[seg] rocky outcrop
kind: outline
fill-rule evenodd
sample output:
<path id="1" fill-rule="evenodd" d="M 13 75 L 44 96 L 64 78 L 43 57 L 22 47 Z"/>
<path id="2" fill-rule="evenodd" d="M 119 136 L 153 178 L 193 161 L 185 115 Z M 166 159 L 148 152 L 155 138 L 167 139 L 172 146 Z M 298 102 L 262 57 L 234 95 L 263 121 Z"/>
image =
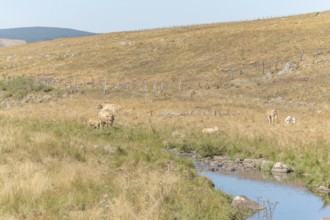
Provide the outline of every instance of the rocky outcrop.
<path id="1" fill-rule="evenodd" d="M 265 207 L 252 200 L 251 200 L 245 196 L 241 195 L 239 195 L 234 198 L 231 204 L 232 207 L 236 207 L 242 210 L 242 209 L 246 209 L 251 210 L 254 212 L 257 212 L 262 210 L 266 208 Z"/>

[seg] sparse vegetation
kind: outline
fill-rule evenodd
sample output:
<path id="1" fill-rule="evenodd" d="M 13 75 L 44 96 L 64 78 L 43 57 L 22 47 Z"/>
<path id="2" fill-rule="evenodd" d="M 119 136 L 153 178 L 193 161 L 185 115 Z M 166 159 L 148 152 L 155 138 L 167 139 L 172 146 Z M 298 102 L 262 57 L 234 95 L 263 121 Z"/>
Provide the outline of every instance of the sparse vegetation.
<path id="1" fill-rule="evenodd" d="M 329 66 L 330 62 L 329 12 L 323 12 L 320 16 L 304 15 L 279 19 L 260 20 L 251 22 L 203 25 L 141 32 L 115 33 L 75 39 L 65 39 L 4 49 L 0 49 L 0 74 L 13 79 L 6 81 L 4 77 L 0 84 L 3 93 L 17 99 L 34 92 L 48 92 L 53 89 L 61 90 L 63 95 L 46 103 L 24 103 L 19 106 L 14 105 L 0 111 L 0 170 L 2 189 L 0 193 L 0 213 L 5 218 L 24 218 L 33 219 L 39 216 L 46 219 L 68 218 L 73 219 L 175 219 L 242 219 L 241 215 L 229 206 L 229 197 L 213 190 L 209 181 L 198 176 L 191 161 L 177 158 L 167 151 L 175 148 L 181 152 L 195 151 L 202 156 L 227 155 L 234 157 L 252 157 L 280 161 L 294 168 L 295 172 L 306 176 L 308 185 L 314 189 L 319 185 L 330 186 L 329 154 L 330 108 Z M 97 116 L 98 110 L 94 107 L 103 102 L 115 103 L 126 107 L 118 112 L 114 128 L 101 130 L 88 128 L 86 124 L 88 118 Z M 57 83 L 50 87 L 34 83 L 35 77 L 44 75 L 54 77 Z M 272 124 L 267 123 L 266 109 L 277 108 L 279 122 Z M 276 75 L 289 61 L 296 64 L 295 70 Z M 215 134 L 202 134 L 202 128 L 219 127 L 219 132 Z M 289 115 L 294 116 L 298 121 L 293 125 L 284 125 L 284 118 Z M 162 81 L 171 83 L 165 85 L 164 92 L 152 87 L 153 83 Z M 139 89 L 130 91 L 128 83 L 134 81 Z M 102 86 L 106 77 L 109 89 L 105 95 Z M 113 87 L 122 82 L 126 84 L 121 89 Z M 172 162 L 172 170 L 168 169 L 168 162 Z M 148 82 L 147 86 L 141 84 L 144 79 Z M 263 77 L 270 70 L 269 78 Z"/>
<path id="2" fill-rule="evenodd" d="M 2 154 L 0 154 L 2 187 L 0 194 L 0 214 L 9 218 L 24 218 L 33 219 L 37 217 L 48 219 L 68 218 L 72 219 L 83 218 L 140 219 L 167 219 L 171 218 L 188 219 L 225 219 L 238 218 L 240 214 L 229 206 L 230 198 L 212 190 L 212 184 L 204 178 L 198 176 L 191 165 L 183 162 L 163 149 L 161 139 L 162 134 L 148 129 L 119 127 L 109 130 L 92 130 L 78 123 L 30 120 L 29 121 L 0 119 L 1 145 Z M 167 161 L 173 162 L 173 169 L 167 170 Z M 112 152 L 106 151 L 106 147 L 114 148 Z"/>
<path id="3" fill-rule="evenodd" d="M 48 86 L 42 83 L 38 82 L 37 82 L 31 77 L 17 77 L 8 80 L 4 80 L 0 81 L 0 90 L 1 90 L 5 93 L 5 97 L 12 97 L 16 99 L 21 99 L 31 93 L 36 92 L 45 92 L 45 93 L 49 92 L 53 90 L 53 86 Z"/>

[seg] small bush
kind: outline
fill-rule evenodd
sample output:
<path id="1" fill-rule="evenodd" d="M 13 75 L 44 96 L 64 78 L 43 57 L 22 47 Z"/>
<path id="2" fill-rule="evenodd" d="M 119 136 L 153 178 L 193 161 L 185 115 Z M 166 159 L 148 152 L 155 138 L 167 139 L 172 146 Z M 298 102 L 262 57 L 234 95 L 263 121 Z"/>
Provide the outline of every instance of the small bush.
<path id="1" fill-rule="evenodd" d="M 223 155 L 224 153 L 224 148 L 222 147 L 217 146 L 210 144 L 203 144 L 203 146 L 202 144 L 198 150 L 198 153 L 203 157 L 207 157 L 217 155 Z"/>

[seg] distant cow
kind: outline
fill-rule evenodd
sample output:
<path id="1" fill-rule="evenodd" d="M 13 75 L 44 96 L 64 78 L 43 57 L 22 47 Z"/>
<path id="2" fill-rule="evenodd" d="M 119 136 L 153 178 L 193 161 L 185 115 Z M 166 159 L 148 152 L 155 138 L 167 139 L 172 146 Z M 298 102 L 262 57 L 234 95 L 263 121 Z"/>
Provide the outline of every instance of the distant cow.
<path id="1" fill-rule="evenodd" d="M 277 113 L 276 109 L 272 109 L 268 110 L 266 114 L 267 114 L 267 118 L 269 123 L 275 123 L 277 120 Z"/>
<path id="2" fill-rule="evenodd" d="M 99 107 L 97 108 L 105 111 L 111 111 L 112 113 L 116 113 L 115 112 L 120 110 L 124 108 L 125 107 L 115 104 L 100 104 L 96 107 Z"/>
<path id="3" fill-rule="evenodd" d="M 100 122 L 100 127 L 102 128 L 106 126 L 107 127 L 111 126 L 112 128 L 115 119 L 115 115 L 111 112 L 106 110 L 101 110 L 98 114 L 98 118 Z"/>
<path id="4" fill-rule="evenodd" d="M 215 133 L 219 131 L 218 127 L 213 127 L 215 128 L 204 128 L 202 131 L 202 133 L 209 133 L 207 134 Z"/>
<path id="5" fill-rule="evenodd" d="M 291 116 L 287 116 L 285 119 L 285 123 L 288 124 L 292 124 L 296 123 L 296 121 L 295 117 Z"/>

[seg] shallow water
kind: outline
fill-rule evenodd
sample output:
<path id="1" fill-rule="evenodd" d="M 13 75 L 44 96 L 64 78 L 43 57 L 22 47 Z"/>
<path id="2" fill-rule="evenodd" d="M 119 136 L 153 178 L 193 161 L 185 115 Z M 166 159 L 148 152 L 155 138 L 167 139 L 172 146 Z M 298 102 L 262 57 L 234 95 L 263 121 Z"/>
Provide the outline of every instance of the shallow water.
<path id="1" fill-rule="evenodd" d="M 326 206 L 320 198 L 305 189 L 305 188 L 282 183 L 278 183 L 274 181 L 259 180 L 253 179 L 247 179 L 236 175 L 217 172 L 200 171 L 201 175 L 211 179 L 216 188 L 227 194 L 234 196 L 240 195 L 244 195 L 262 205 L 268 201 L 274 204 L 278 203 L 275 207 L 272 220 L 291 220 L 295 219 L 304 220 L 318 220 L 325 217 L 330 217 L 330 206 Z M 249 219 L 253 220 L 264 219 L 260 216 L 264 213 L 259 213 L 259 217 L 257 213 Z"/>

